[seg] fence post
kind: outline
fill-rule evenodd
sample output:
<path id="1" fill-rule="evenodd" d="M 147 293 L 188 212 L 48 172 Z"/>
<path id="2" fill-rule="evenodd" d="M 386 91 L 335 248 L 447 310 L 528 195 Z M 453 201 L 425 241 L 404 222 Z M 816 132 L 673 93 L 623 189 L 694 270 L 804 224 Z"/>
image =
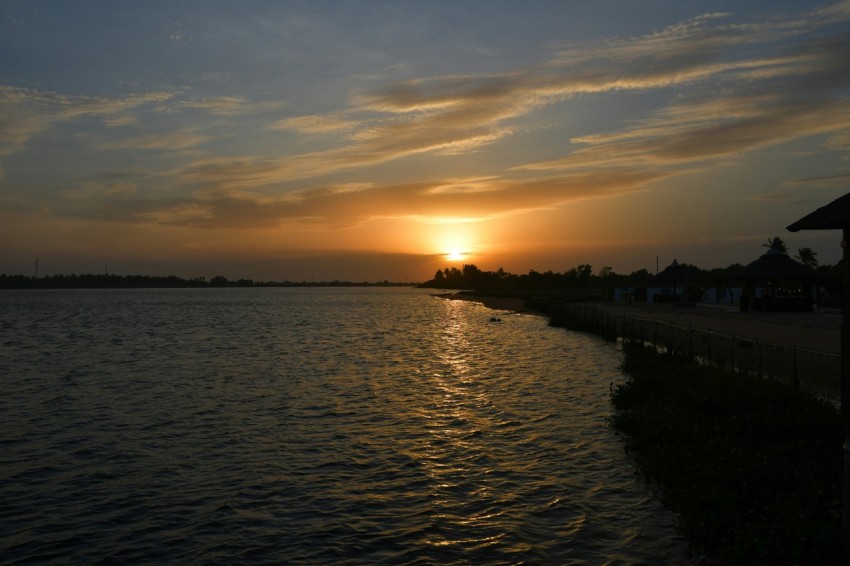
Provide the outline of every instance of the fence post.
<path id="1" fill-rule="evenodd" d="M 792 372 L 792 382 L 795 388 L 799 388 L 800 383 L 799 382 L 798 354 L 797 348 L 792 348 L 792 361 L 793 365 Z"/>
<path id="2" fill-rule="evenodd" d="M 736 340 L 733 338 L 728 338 L 730 345 L 730 371 L 735 372 L 736 368 L 735 367 L 735 358 Z"/>
<path id="3" fill-rule="evenodd" d="M 758 347 L 757 362 L 757 374 L 760 379 L 763 374 L 763 344 L 759 343 Z"/>
<path id="4" fill-rule="evenodd" d="M 672 324 L 668 324 L 669 329 L 668 336 L 668 353 L 673 353 L 674 349 L 673 339 L 673 333 L 674 329 Z"/>
<path id="5" fill-rule="evenodd" d="M 693 332 L 693 327 L 689 325 L 688 330 L 688 351 L 690 358 L 694 358 Z"/>

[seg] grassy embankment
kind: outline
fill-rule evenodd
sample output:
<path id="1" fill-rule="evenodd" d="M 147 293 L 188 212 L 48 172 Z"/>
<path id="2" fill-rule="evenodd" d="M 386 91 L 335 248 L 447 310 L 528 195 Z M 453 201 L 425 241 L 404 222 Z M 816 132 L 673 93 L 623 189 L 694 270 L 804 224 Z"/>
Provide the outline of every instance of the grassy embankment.
<path id="1" fill-rule="evenodd" d="M 611 391 L 615 411 L 610 424 L 625 436 L 627 448 L 640 474 L 656 486 L 665 505 L 678 514 L 681 529 L 691 542 L 694 551 L 713 564 L 850 564 L 850 556 L 842 554 L 840 526 L 841 522 L 842 432 L 837 408 L 784 384 L 701 366 L 685 355 L 662 353 L 635 343 L 624 345 L 627 381 Z M 581 322 L 559 319 L 554 325 L 571 327 Z"/>

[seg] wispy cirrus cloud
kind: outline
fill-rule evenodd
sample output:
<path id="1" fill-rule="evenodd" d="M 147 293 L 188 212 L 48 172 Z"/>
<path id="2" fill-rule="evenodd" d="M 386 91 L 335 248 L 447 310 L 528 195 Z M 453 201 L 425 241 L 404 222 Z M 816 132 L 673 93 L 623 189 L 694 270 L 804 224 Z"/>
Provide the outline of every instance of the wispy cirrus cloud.
<path id="1" fill-rule="evenodd" d="M 311 135 L 335 136 L 336 147 L 277 159 L 240 157 L 205 160 L 187 164 L 186 173 L 195 182 L 218 184 L 224 188 L 260 186 L 378 164 L 420 154 L 444 155 L 474 152 L 513 136 L 515 121 L 533 112 L 575 97 L 609 92 L 667 90 L 703 83 L 713 85 L 720 96 L 702 94 L 690 102 L 678 102 L 630 130 L 573 139 L 573 152 L 558 160 L 520 166 L 516 170 L 546 170 L 566 167 L 648 162 L 685 163 L 735 154 L 778 142 L 839 130 L 846 126 L 846 104 L 838 93 L 850 79 L 850 37 L 846 32 L 824 37 L 805 34 L 848 18 L 847 2 L 798 17 L 743 24 L 724 24 L 728 14 L 706 14 L 649 35 L 561 51 L 541 65 L 504 74 L 454 76 L 404 81 L 354 96 L 348 109 L 323 115 L 294 116 L 273 123 L 270 127 Z M 774 53 L 776 40 L 801 37 Z"/>
<path id="2" fill-rule="evenodd" d="M 807 187 L 828 189 L 839 188 L 844 188 L 850 185 L 850 171 L 839 171 L 831 174 L 814 177 L 801 178 L 789 180 L 782 184 L 787 186 L 798 187 Z"/>
<path id="3" fill-rule="evenodd" d="M 140 170 L 124 170 L 122 171 L 106 171 L 74 181 L 69 182 L 70 187 L 62 190 L 60 194 L 65 198 L 73 200 L 82 199 L 89 199 L 101 197 L 123 196 L 136 193 L 139 187 L 147 178 L 151 177 L 150 173 Z"/>
<path id="4" fill-rule="evenodd" d="M 128 113 L 142 106 L 161 103 L 173 97 L 175 93 L 163 91 L 149 93 L 110 97 L 73 96 L 52 92 L 47 92 L 7 86 L 0 86 L 0 156 L 9 155 L 21 150 L 34 136 L 49 130 L 59 124 L 87 117 L 99 118 L 109 124 L 122 121 Z"/>
<path id="5" fill-rule="evenodd" d="M 280 100 L 251 100 L 244 97 L 224 96 L 217 97 L 189 97 L 171 101 L 156 108 L 157 112 L 170 113 L 181 111 L 199 111 L 216 116 L 238 116 L 263 112 L 278 111 L 287 107 L 288 102 Z"/>
<path id="6" fill-rule="evenodd" d="M 828 149 L 839 151 L 847 151 L 849 155 L 847 159 L 850 159 L 850 127 L 846 131 L 842 131 L 826 140 L 824 146 Z"/>
<path id="7" fill-rule="evenodd" d="M 318 221 L 333 225 L 362 222 L 377 217 L 490 216 L 555 206 L 573 199 L 622 194 L 701 166 L 706 161 L 734 157 L 765 146 L 817 135 L 832 135 L 825 147 L 835 151 L 847 148 L 846 133 L 850 128 L 850 32 L 830 27 L 850 20 L 850 1 L 794 17 L 731 24 L 729 14 L 708 13 L 653 33 L 557 50 L 538 64 L 506 72 L 418 78 L 355 92 L 343 107 L 326 112 L 284 116 L 290 107 L 280 100 L 255 101 L 239 96 L 199 97 L 179 90 L 113 97 L 73 97 L 6 87 L 0 91 L 0 108 L 9 109 L 0 120 L 0 155 L 20 150 L 32 137 L 60 123 L 86 116 L 98 118 L 110 126 L 133 126 L 140 108 L 162 115 L 173 113 L 211 117 L 233 126 L 233 142 L 212 148 L 217 139 L 200 125 L 208 122 L 169 124 L 156 131 L 135 132 L 95 147 L 102 150 L 176 150 L 204 146 L 205 152 L 183 157 L 160 174 L 159 180 L 173 188 L 168 197 L 133 198 L 128 185 L 92 185 L 88 188 L 117 196 L 97 212 L 105 218 L 204 227 L 239 227 L 275 224 L 292 219 Z M 564 139 L 561 157 L 489 170 L 462 182 L 441 179 L 412 183 L 366 184 L 353 191 L 323 186 L 293 193 L 290 183 L 422 155 L 438 158 L 479 153 L 511 141 L 526 118 L 536 112 L 570 112 L 566 102 L 603 93 L 657 93 L 657 109 L 625 126 Z M 299 153 L 270 144 L 256 150 L 254 135 L 285 136 L 322 141 Z M 234 118 L 266 112 L 262 123 L 244 127 Z"/>
<path id="8" fill-rule="evenodd" d="M 537 171 L 550 170 L 567 170 L 643 164 L 649 166 L 693 164 L 712 159 L 731 157 L 759 148 L 813 135 L 842 131 L 850 126 L 850 99 L 790 101 L 780 96 L 735 97 L 673 106 L 632 128 L 615 133 L 586 136 L 570 140 L 579 148 L 560 159 L 521 166 L 517 169 Z"/>
<path id="9" fill-rule="evenodd" d="M 344 132 L 353 130 L 360 125 L 360 121 L 348 119 L 344 117 L 336 115 L 318 115 L 314 116 L 301 116 L 283 119 L 270 124 L 269 129 L 274 130 L 291 130 L 299 133 L 308 134 L 324 134 Z"/>
<path id="10" fill-rule="evenodd" d="M 192 130 L 179 131 L 144 135 L 116 140 L 97 144 L 97 149 L 110 150 L 132 149 L 137 150 L 165 150 L 174 151 L 193 147 L 210 140 L 210 136 L 201 135 Z"/>
<path id="11" fill-rule="evenodd" d="M 828 21 L 842 21 L 850 19 L 850 1 L 846 0 L 816 10 L 812 15 L 817 18 Z"/>
<path id="12" fill-rule="evenodd" d="M 308 222 L 337 227 L 357 225 L 377 218 L 410 218 L 414 219 L 445 218 L 488 219 L 550 207 L 574 200 L 641 190 L 648 184 L 670 175 L 662 171 L 633 170 L 619 169 L 604 174 L 578 174 L 533 180 L 512 181 L 496 178 L 446 179 L 427 182 L 380 186 L 362 185 L 326 186 L 290 193 L 280 197 L 258 197 L 235 192 L 220 191 L 199 194 L 192 198 L 172 199 L 120 199 L 88 212 L 92 216 L 123 222 L 168 224 L 208 228 L 274 227 L 290 221 Z"/>
<path id="13" fill-rule="evenodd" d="M 22 150 L 32 138 L 63 124 L 86 118 L 95 118 L 108 128 L 135 127 L 140 124 L 140 112 L 147 111 L 166 113 L 197 111 L 210 115 L 228 117 L 279 110 L 287 105 L 284 101 L 250 101 L 237 97 L 216 97 L 194 98 L 188 97 L 179 90 L 108 96 L 74 96 L 55 92 L 7 86 L 0 86 L 0 156 L 7 156 Z M 143 149 L 167 149 L 171 147 L 184 148 L 199 144 L 209 138 L 197 134 L 193 135 L 184 129 L 177 131 L 167 131 L 99 145 L 100 149 L 128 148 Z"/>

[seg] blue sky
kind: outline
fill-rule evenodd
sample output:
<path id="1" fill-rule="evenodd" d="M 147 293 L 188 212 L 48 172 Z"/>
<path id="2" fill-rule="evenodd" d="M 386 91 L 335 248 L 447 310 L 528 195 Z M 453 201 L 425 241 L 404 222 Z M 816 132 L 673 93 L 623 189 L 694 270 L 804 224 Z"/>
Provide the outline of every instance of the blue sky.
<path id="1" fill-rule="evenodd" d="M 838 261 L 840 236 L 831 232 L 787 234 L 785 226 L 850 189 L 850 2 L 747 3 L 682 1 L 378 2 L 198 2 L 4 2 L 0 6 L 0 208 L 0 273 L 29 273 L 37 257 L 43 273 L 91 272 L 148 273 L 288 279 L 421 280 L 449 264 L 474 263 L 484 269 L 563 271 L 583 262 L 624 273 L 677 260 L 709 268 L 756 259 L 768 237 L 780 235 L 792 248 L 813 247 L 825 264 Z"/>

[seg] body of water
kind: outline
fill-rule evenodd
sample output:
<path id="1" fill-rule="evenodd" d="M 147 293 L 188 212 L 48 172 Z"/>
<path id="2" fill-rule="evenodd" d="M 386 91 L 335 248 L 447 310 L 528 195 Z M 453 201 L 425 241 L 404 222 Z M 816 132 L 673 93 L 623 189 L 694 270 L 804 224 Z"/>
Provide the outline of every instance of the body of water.
<path id="1" fill-rule="evenodd" d="M 622 380 L 616 346 L 594 337 L 550 328 L 542 317 L 500 313 L 501 322 L 490 322 L 494 312 L 474 303 L 436 299 L 428 291 L 408 288 L 5 291 L 0 298 L 0 562 L 66 563 L 539 564 L 684 563 L 684 543 L 675 533 L 674 520 L 636 476 L 621 441 L 608 426 L 610 384 Z"/>

